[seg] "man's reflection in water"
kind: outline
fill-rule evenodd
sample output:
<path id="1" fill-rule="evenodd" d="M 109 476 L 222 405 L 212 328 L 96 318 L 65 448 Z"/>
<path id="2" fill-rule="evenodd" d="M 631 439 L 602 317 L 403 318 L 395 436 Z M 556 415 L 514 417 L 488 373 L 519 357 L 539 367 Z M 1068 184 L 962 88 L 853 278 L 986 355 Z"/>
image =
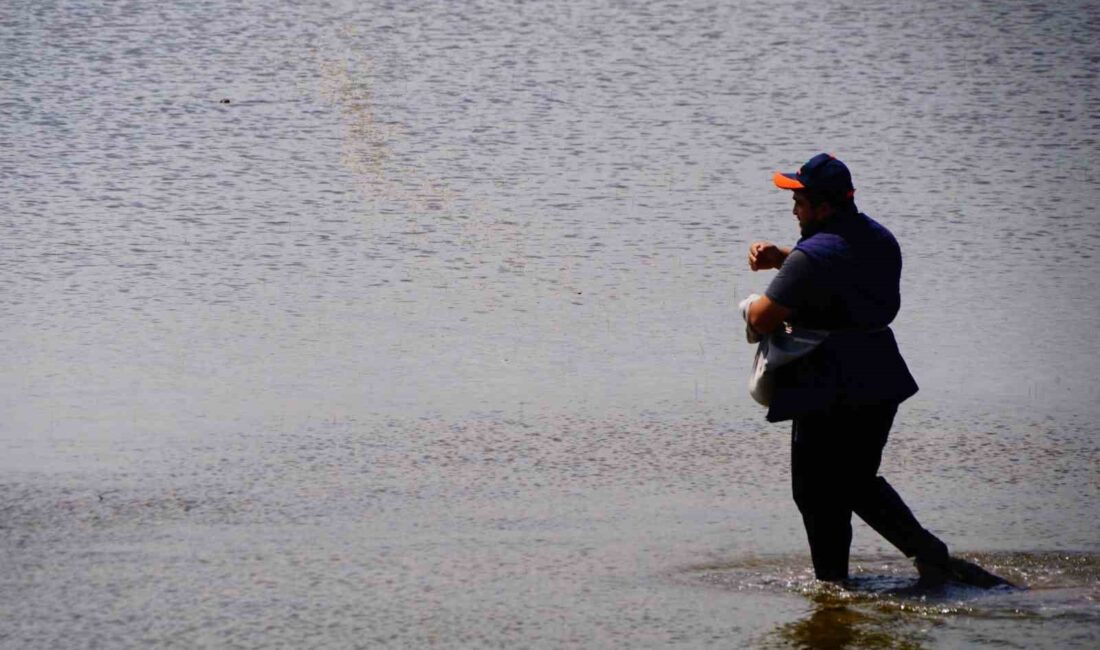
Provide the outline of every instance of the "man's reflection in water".
<path id="1" fill-rule="evenodd" d="M 777 627 L 765 647 L 774 648 L 802 648 L 818 650 L 834 650 L 878 648 L 905 650 L 918 650 L 926 647 L 927 636 L 918 629 L 922 621 L 916 620 L 905 620 L 902 612 L 889 613 L 869 611 L 855 607 L 831 594 L 824 594 L 813 597 L 814 608 L 806 618 Z"/>

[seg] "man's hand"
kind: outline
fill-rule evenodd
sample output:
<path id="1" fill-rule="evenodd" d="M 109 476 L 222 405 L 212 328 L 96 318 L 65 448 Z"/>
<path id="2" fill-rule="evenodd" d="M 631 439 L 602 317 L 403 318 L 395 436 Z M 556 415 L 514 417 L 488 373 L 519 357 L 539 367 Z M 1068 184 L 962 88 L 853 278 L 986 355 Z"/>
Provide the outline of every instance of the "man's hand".
<path id="1" fill-rule="evenodd" d="M 780 268 L 790 252 L 790 248 L 781 248 L 769 242 L 763 241 L 759 241 L 751 244 L 749 248 L 748 260 L 750 269 L 754 271 Z"/>

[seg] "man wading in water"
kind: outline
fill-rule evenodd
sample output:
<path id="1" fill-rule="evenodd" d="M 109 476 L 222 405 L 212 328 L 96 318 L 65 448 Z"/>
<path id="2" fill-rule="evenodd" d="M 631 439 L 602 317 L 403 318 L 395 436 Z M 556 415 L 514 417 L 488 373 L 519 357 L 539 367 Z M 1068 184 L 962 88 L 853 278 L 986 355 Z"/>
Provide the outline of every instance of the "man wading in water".
<path id="1" fill-rule="evenodd" d="M 747 322 L 759 334 L 766 335 L 786 324 L 829 331 L 829 337 L 811 353 L 777 370 L 775 389 L 766 418 L 771 422 L 793 419 L 791 464 L 794 499 L 804 520 L 817 579 L 837 582 L 847 578 L 853 512 L 916 563 L 922 586 L 936 586 L 951 581 L 986 587 L 1008 583 L 973 564 L 949 555 L 946 544 L 922 527 L 890 484 L 876 473 L 898 405 L 919 390 L 902 358 L 889 325 L 900 308 L 901 253 L 897 241 L 888 230 L 856 209 L 850 172 L 842 162 L 827 153 L 812 157 L 797 173 L 775 173 L 774 182 L 780 188 L 793 191 L 794 209 L 802 235 L 793 250 L 759 241 L 750 245 L 748 260 L 751 270 L 780 269 L 764 294 L 748 307 Z"/>

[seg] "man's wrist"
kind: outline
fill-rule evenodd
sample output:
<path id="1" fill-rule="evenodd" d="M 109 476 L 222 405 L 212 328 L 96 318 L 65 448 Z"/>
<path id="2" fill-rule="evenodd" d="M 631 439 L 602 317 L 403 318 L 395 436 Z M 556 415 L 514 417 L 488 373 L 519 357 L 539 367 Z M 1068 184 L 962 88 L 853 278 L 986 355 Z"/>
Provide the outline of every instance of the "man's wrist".
<path id="1" fill-rule="evenodd" d="M 778 264 L 777 262 L 776 268 L 781 268 L 783 264 L 793 249 L 789 247 L 781 247 L 777 246 L 776 248 L 779 254 Z"/>

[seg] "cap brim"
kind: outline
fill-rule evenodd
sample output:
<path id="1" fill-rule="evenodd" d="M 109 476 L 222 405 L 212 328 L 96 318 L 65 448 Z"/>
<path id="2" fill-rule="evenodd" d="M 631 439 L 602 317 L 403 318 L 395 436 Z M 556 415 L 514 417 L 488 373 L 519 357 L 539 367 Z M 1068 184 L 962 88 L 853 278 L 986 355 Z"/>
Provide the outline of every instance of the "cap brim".
<path id="1" fill-rule="evenodd" d="M 790 190 L 794 190 L 805 189 L 804 184 L 797 179 L 797 174 L 786 174 L 776 171 L 773 176 L 773 182 L 778 188 Z"/>

